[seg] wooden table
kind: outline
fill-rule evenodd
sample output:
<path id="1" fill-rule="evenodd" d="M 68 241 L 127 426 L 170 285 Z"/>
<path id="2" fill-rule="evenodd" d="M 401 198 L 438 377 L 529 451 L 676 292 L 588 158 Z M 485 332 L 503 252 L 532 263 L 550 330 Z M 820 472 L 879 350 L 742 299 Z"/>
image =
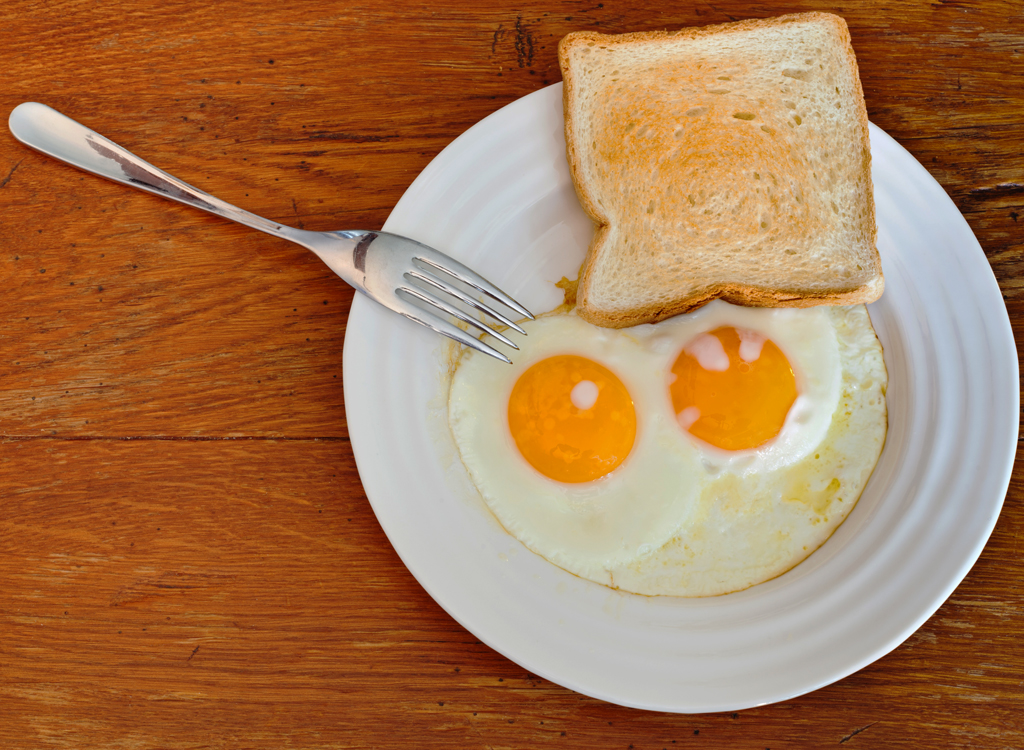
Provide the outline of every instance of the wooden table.
<path id="1" fill-rule="evenodd" d="M 311 254 L 293 245 L 76 171 L 21 147 L 4 129 L 0 143 L 0 562 L 0 748 L 587 748 L 1024 747 L 1024 490 L 1019 465 L 993 536 L 967 580 L 923 627 L 897 650 L 847 679 L 799 699 L 734 714 L 689 716 L 649 713 L 601 703 L 538 678 L 490 650 L 446 615 L 408 573 L 387 541 L 362 492 L 349 441 L 342 395 L 342 345 L 352 292 Z M 531 0 L 512 8 L 501 2 L 211 2 L 113 3 L 12 0 L 0 8 L 0 113 L 27 99 L 47 102 L 206 190 L 267 217 L 309 228 L 378 228 L 417 173 L 463 130 L 512 100 L 559 80 L 555 44 L 570 30 L 631 31 L 699 24 L 806 9 L 836 10 L 849 20 L 871 118 L 913 153 L 948 191 L 978 236 L 996 274 L 1018 336 L 1024 321 L 1024 18 L 1020 2 L 785 4 Z"/>

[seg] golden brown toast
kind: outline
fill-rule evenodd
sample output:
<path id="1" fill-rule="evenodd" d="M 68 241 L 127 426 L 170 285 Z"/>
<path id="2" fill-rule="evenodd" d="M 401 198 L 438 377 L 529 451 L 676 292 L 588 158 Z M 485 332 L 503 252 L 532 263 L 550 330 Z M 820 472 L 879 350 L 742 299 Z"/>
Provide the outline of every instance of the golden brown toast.
<path id="1" fill-rule="evenodd" d="M 658 321 L 691 310 L 717 297 L 741 305 L 776 307 L 866 303 L 880 297 L 884 284 L 877 248 L 866 109 L 855 58 L 845 20 L 827 13 L 805 13 L 676 31 L 609 35 L 575 31 L 561 40 L 558 51 L 563 74 L 567 157 L 580 202 L 598 226 L 579 278 L 578 311 L 585 320 L 610 328 Z"/>

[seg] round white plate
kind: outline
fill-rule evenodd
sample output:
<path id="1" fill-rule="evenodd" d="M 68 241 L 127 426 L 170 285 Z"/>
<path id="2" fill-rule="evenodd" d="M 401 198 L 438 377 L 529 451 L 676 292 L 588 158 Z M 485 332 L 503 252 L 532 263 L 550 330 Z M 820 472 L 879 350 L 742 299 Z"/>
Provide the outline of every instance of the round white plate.
<path id="1" fill-rule="evenodd" d="M 627 706 L 686 713 L 739 710 L 804 694 L 853 673 L 895 648 L 933 613 L 966 575 L 993 530 L 1008 484 L 1018 433 L 1018 368 L 1014 341 L 1001 295 L 983 252 L 962 216 L 928 172 L 883 131 L 871 126 L 873 173 L 886 292 L 870 309 L 889 371 L 889 434 L 880 462 L 854 511 L 826 544 L 791 572 L 745 591 L 711 599 L 651 598 L 622 593 L 577 578 L 528 551 L 498 525 L 470 485 L 446 430 L 445 340 L 357 295 L 348 324 L 344 353 L 344 387 L 349 428 L 359 473 L 378 520 L 408 569 L 447 612 L 482 641 L 528 670 L 581 693 Z M 393 211 L 384 229 L 418 239 L 466 262 L 536 312 L 552 309 L 562 298 L 552 281 L 575 277 L 592 235 L 592 225 L 578 204 L 565 160 L 561 92 L 560 83 L 520 99 L 485 119 L 452 143 L 422 172 Z"/>

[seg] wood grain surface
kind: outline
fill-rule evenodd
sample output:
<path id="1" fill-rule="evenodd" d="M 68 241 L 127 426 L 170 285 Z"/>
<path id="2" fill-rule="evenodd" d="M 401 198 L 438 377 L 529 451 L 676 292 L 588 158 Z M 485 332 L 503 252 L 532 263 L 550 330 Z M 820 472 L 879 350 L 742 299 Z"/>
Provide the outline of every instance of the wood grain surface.
<path id="1" fill-rule="evenodd" d="M 364 499 L 348 439 L 341 380 L 342 346 L 352 291 L 302 248 L 82 173 L 23 148 L 2 128 L 0 152 L 0 748 L 636 748 L 1024 748 L 1024 485 L 1017 465 L 1001 517 L 980 560 L 947 602 L 902 646 L 849 678 L 797 699 L 732 714 L 680 716 L 627 709 L 582 696 L 528 673 L 479 642 L 441 611 L 401 564 Z M 921 161 L 962 210 L 991 262 L 1019 339 L 1024 321 L 1024 16 L 1019 0 L 849 4 L 644 1 L 409 2 L 121 2 L 10 0 L 0 7 L 0 114 L 29 99 L 54 106 L 188 181 L 261 215 L 313 229 L 379 228 L 412 179 L 454 138 L 492 111 L 559 78 L 555 44 L 577 28 L 614 32 L 669 28 L 813 9 L 837 11 L 849 21 L 871 118 Z"/>

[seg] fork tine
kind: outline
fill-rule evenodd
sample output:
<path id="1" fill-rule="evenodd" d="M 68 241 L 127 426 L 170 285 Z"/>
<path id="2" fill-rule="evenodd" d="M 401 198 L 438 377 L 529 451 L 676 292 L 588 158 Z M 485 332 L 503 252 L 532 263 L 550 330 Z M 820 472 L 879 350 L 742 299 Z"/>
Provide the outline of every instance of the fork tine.
<path id="1" fill-rule="evenodd" d="M 472 326 L 485 333 L 489 334 L 498 340 L 514 349 L 520 349 L 515 343 L 499 332 L 489 327 L 483 323 L 465 314 L 461 311 L 442 300 L 432 295 L 411 287 L 401 287 L 396 290 L 396 294 L 410 296 L 436 308 Z"/>
<path id="2" fill-rule="evenodd" d="M 477 300 L 464 293 L 454 286 L 428 273 L 413 270 L 405 273 L 407 279 L 414 278 L 423 282 L 458 299 L 464 303 L 495 319 L 500 323 L 526 336 L 526 331 L 513 321 L 500 313 L 484 305 Z"/>
<path id="3" fill-rule="evenodd" d="M 511 365 L 511 360 L 504 354 L 449 322 L 442 319 L 433 313 L 410 303 L 402 309 L 392 307 L 396 312 L 413 321 L 425 326 L 466 346 L 500 360 Z"/>
<path id="4" fill-rule="evenodd" d="M 427 257 L 427 253 L 422 252 L 413 258 L 468 285 L 496 300 L 530 320 L 534 320 L 534 315 L 508 295 L 466 266 L 443 254 L 437 253 L 443 260 Z"/>

